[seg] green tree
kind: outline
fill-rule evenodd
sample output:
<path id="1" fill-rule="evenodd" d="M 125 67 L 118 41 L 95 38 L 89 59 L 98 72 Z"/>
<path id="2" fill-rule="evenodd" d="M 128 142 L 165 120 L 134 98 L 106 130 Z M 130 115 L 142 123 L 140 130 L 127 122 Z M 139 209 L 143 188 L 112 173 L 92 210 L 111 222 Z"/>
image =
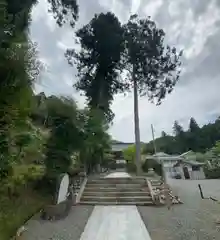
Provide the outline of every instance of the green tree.
<path id="1" fill-rule="evenodd" d="M 78 124 L 78 114 L 76 105 L 74 101 L 70 99 L 66 98 L 57 98 L 53 97 L 48 108 L 49 115 L 51 122 L 51 129 L 50 136 L 46 145 L 46 151 L 45 156 L 46 154 L 45 163 L 48 177 L 54 177 L 58 174 L 63 173 L 68 171 L 70 167 L 72 162 L 71 157 L 74 151 L 78 150 L 82 141 L 81 134 L 81 130 Z"/>
<path id="2" fill-rule="evenodd" d="M 102 165 L 106 165 L 106 161 L 105 157 L 106 155 L 110 150 L 110 137 L 107 132 L 108 128 L 108 124 L 103 121 L 103 115 L 102 111 L 88 108 L 83 111 L 83 119 L 80 121 L 83 122 L 83 138 L 84 140 L 80 150 L 80 157 L 81 161 L 85 168 L 88 173 L 90 173 L 98 164 Z"/>
<path id="3" fill-rule="evenodd" d="M 78 5 L 76 0 L 48 0 L 48 1 L 51 5 L 51 11 L 52 11 L 58 25 L 61 26 L 67 22 L 65 21 L 69 21 L 70 26 L 74 27 L 75 25 L 75 23 L 78 18 L 78 12 L 79 10 Z"/>
<path id="4" fill-rule="evenodd" d="M 13 9 L 10 1 L 5 2 L 1 1 L 0 10 L 0 27 L 1 31 L 0 42 L 0 76 L 1 80 L 0 87 L 0 123 L 1 127 L 0 138 L 0 149 L 1 153 L 0 168 L 0 178 L 6 176 L 9 171 L 11 158 L 10 147 L 11 140 L 10 138 L 12 129 L 16 128 L 19 125 L 24 124 L 31 108 L 32 90 L 32 85 L 35 80 L 38 73 L 38 66 L 35 65 L 36 56 L 34 50 L 33 45 L 29 42 L 25 32 L 28 19 L 20 17 L 21 12 L 30 13 L 30 5 L 23 4 L 20 8 L 16 7 Z M 16 18 L 12 17 L 16 15 Z"/>
<path id="5" fill-rule="evenodd" d="M 162 137 L 166 137 L 167 135 L 165 131 L 162 131 L 161 136 Z"/>
<path id="6" fill-rule="evenodd" d="M 135 145 L 132 145 L 130 146 L 123 151 L 123 155 L 125 160 L 127 160 L 129 162 L 134 162 L 135 160 L 135 151 L 136 153 Z"/>
<path id="7" fill-rule="evenodd" d="M 189 127 L 189 131 L 192 133 L 196 133 L 200 130 L 199 126 L 194 118 L 191 118 L 190 120 Z"/>
<path id="8" fill-rule="evenodd" d="M 177 122 L 179 121 L 175 121 L 173 127 L 173 132 L 175 136 L 179 136 L 179 135 L 183 134 L 184 131 L 182 126 Z"/>
<path id="9" fill-rule="evenodd" d="M 141 169 L 140 159 L 141 157 L 141 149 L 139 123 L 138 102 L 138 92 L 141 96 L 146 95 L 152 100 L 156 99 L 158 105 L 168 92 L 169 93 L 172 91 L 179 77 L 179 71 L 180 61 L 179 59 L 182 53 L 178 53 L 175 47 L 165 46 L 164 40 L 165 34 L 163 30 L 157 27 L 155 23 L 149 18 L 143 19 L 139 19 L 137 15 L 132 15 L 129 20 L 128 23 L 123 26 L 124 30 L 125 50 L 123 57 L 124 63 L 124 69 L 126 69 L 128 73 L 128 83 L 131 88 L 133 88 L 134 94 L 134 113 L 135 131 L 136 153 L 136 158 L 137 172 L 140 173 Z"/>
<path id="10" fill-rule="evenodd" d="M 113 99 L 113 95 L 124 88 L 124 87 L 120 80 L 121 64 L 121 54 L 124 49 L 123 34 L 123 30 L 119 21 L 115 15 L 111 13 L 102 13 L 94 16 L 94 17 L 91 21 L 76 32 L 76 36 L 80 44 L 81 48 L 79 52 L 77 52 L 73 49 L 67 50 L 66 55 L 69 63 L 72 64 L 75 59 L 77 63 L 78 75 L 79 79 L 75 86 L 79 90 L 83 91 L 88 101 L 89 108 L 102 110 L 109 122 L 113 119 L 113 115 L 110 109 L 110 105 Z"/>
<path id="11" fill-rule="evenodd" d="M 200 135 L 201 135 L 199 126 L 194 118 L 191 118 L 190 121 L 189 125 L 189 129 L 188 133 L 186 133 L 188 140 L 188 144 L 190 149 L 194 151 L 199 151 L 200 149 L 201 142 L 200 138 L 201 139 Z"/>

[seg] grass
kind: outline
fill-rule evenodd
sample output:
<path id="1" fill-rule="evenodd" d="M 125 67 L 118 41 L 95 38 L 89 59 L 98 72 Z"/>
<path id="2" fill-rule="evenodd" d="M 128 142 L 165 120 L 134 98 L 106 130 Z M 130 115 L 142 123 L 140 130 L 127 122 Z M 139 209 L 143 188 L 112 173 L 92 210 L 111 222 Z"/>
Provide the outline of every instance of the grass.
<path id="1" fill-rule="evenodd" d="M 9 199 L 7 196 L 1 196 L 0 201 L 0 239 L 3 240 L 8 240 L 13 236 L 14 236 L 18 228 L 22 226 L 29 218 L 43 207 L 48 201 L 49 200 L 45 197 L 44 197 L 38 193 L 31 190 L 26 189 L 23 193 L 21 193 L 18 197 Z"/>

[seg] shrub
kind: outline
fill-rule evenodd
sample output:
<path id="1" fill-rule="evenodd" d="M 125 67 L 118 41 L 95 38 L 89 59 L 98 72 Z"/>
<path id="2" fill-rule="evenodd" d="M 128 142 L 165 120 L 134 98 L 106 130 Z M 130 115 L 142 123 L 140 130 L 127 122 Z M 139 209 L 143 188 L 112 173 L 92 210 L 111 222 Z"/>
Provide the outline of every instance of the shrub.
<path id="1" fill-rule="evenodd" d="M 212 169 L 204 168 L 204 172 L 207 179 L 220 179 L 220 168 L 216 168 Z"/>
<path id="2" fill-rule="evenodd" d="M 30 186 L 44 175 L 44 167 L 35 165 L 31 164 L 33 165 L 23 165 L 15 166 L 14 165 L 12 175 L 2 181 L 2 184 L 0 190 L 2 193 L 7 194 L 11 197 L 18 196 L 20 192 L 27 188 L 29 186 Z"/>
<path id="3" fill-rule="evenodd" d="M 127 167 L 127 172 L 133 173 L 136 172 L 136 167 L 135 163 L 131 162 L 129 162 L 128 164 L 127 162 L 126 169 Z"/>
<path id="4" fill-rule="evenodd" d="M 148 172 L 149 168 L 153 168 L 155 172 L 156 173 L 160 176 L 162 176 L 163 171 L 162 170 L 162 165 L 154 160 L 149 160 L 151 159 L 147 160 L 143 163 L 142 168 L 142 169 L 144 172 Z"/>

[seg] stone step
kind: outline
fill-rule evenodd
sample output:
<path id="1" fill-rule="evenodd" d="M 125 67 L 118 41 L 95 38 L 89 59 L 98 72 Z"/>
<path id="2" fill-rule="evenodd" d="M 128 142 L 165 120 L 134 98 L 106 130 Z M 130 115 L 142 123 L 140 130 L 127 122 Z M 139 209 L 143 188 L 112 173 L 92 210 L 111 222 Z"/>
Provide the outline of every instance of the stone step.
<path id="1" fill-rule="evenodd" d="M 133 202 L 115 202 L 117 201 L 113 202 L 102 202 L 98 201 L 100 202 L 94 201 L 82 201 L 78 204 L 81 205 L 100 205 L 107 206 L 122 205 L 129 205 L 144 206 L 150 206 L 154 205 L 152 201 L 147 201 L 143 202 L 145 201 L 137 202 L 139 201 Z"/>
<path id="2" fill-rule="evenodd" d="M 83 196 L 90 197 L 88 196 L 92 197 L 94 196 L 98 197 L 102 196 L 109 197 L 115 197 L 119 196 L 130 197 L 139 196 L 143 197 L 146 196 L 150 196 L 150 192 L 142 191 L 144 192 L 137 192 L 135 191 L 131 192 L 123 191 L 125 192 L 113 191 L 109 192 L 97 191 L 91 191 L 93 192 L 88 191 L 84 191 Z"/>
<path id="3" fill-rule="evenodd" d="M 92 202 L 90 201 L 97 202 L 145 202 L 152 201 L 151 197 L 146 195 L 146 196 L 117 196 L 112 197 L 108 196 L 85 196 L 83 195 L 80 200 L 80 202 L 87 202 L 85 201 Z"/>
<path id="4" fill-rule="evenodd" d="M 144 184 L 146 182 L 144 178 L 99 178 L 95 179 L 91 179 L 87 181 L 92 184 L 94 183 L 95 184 L 106 183 L 111 184 L 109 183 L 116 184 Z"/>
<path id="5" fill-rule="evenodd" d="M 147 187 L 138 186 L 134 188 L 135 187 L 123 187 L 125 186 L 121 187 L 117 186 L 113 187 L 103 187 L 97 188 L 99 187 L 94 187 L 86 186 L 84 190 L 84 191 L 91 192 L 95 191 L 106 192 L 118 192 L 116 191 L 125 192 L 144 192 L 149 191 L 148 187 L 146 186 Z"/>
<path id="6" fill-rule="evenodd" d="M 133 184 L 119 183 L 93 183 L 87 182 L 86 187 L 93 188 L 114 188 L 121 189 L 134 188 L 134 189 L 142 187 L 147 187 L 147 185 L 146 184 L 142 184 L 136 183 L 138 184 L 132 183 Z"/>
<path id="7" fill-rule="evenodd" d="M 159 180 L 150 180 L 151 184 L 156 185 L 160 185 L 161 183 L 161 181 Z"/>

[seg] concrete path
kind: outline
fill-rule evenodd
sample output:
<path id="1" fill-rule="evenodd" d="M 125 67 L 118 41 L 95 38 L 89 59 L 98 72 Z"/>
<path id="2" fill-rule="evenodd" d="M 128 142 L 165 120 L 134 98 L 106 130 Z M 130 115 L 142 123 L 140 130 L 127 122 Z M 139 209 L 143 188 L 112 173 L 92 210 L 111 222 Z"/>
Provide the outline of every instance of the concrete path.
<path id="1" fill-rule="evenodd" d="M 136 239 L 141 240 L 151 240 L 151 239 L 143 221 L 138 211 L 136 206 L 96 206 L 93 211 L 87 223 L 83 233 L 81 236 L 80 240 L 132 240 Z M 126 177 L 130 177 L 130 175 L 124 172 L 118 172 L 116 173 L 112 173 L 106 176 L 107 178 Z"/>
<path id="2" fill-rule="evenodd" d="M 73 207 L 69 215 L 63 220 L 53 222 L 40 220 L 38 215 L 26 224 L 27 230 L 24 234 L 23 239 L 26 240 L 135 240 L 133 239 L 142 240 L 151 240 L 148 232 L 140 215 L 136 206 L 82 206 L 78 205 Z M 124 172 L 110 173 L 107 177 L 129 177 L 130 175 Z"/>
<path id="3" fill-rule="evenodd" d="M 147 230 L 141 218 L 136 206 L 96 206 L 91 215 L 83 233 L 81 236 L 80 240 L 136 240 L 134 239 L 143 240 L 149 240 L 151 239 Z"/>
<path id="4" fill-rule="evenodd" d="M 119 177 L 124 178 L 131 177 L 128 173 L 124 172 L 114 172 L 116 173 L 112 173 L 106 176 L 105 178 L 115 178 Z"/>

